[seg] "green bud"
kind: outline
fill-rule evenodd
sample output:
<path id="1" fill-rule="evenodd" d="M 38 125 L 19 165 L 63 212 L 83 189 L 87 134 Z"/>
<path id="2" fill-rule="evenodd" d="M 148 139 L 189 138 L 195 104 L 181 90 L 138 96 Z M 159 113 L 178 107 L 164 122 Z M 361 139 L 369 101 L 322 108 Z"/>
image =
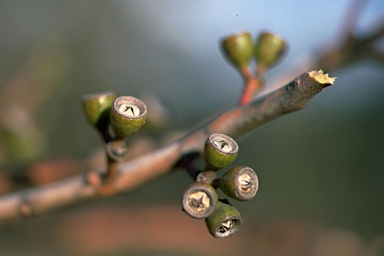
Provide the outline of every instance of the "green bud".
<path id="1" fill-rule="evenodd" d="M 110 115 L 111 121 L 111 127 L 115 135 L 116 139 L 122 139 L 133 133 L 137 132 L 145 123 L 147 115 L 147 107 L 143 102 L 136 98 L 129 96 L 123 96 L 115 99 L 112 106 Z"/>
<path id="2" fill-rule="evenodd" d="M 224 174 L 220 181 L 220 189 L 227 195 L 231 197 L 240 201 L 246 201 L 252 199 L 256 194 L 259 185 L 258 178 L 254 170 L 248 167 L 242 166 L 237 167 L 233 168 Z"/>
<path id="3" fill-rule="evenodd" d="M 209 217 L 205 219 L 206 225 L 211 235 L 217 238 L 224 238 L 232 235 L 238 231 L 241 225 L 242 221 L 241 215 L 235 207 L 226 202 L 219 201 L 216 209 Z"/>
<path id="4" fill-rule="evenodd" d="M 205 162 L 206 166 L 206 170 L 218 170 L 223 168 L 227 166 L 233 162 L 236 158 L 238 153 L 238 146 L 236 142 L 230 137 L 223 134 L 211 134 L 207 140 L 206 139 L 203 155 Z"/>
<path id="5" fill-rule="evenodd" d="M 205 218 L 212 214 L 216 207 L 218 200 L 218 196 L 216 191 L 210 184 L 202 182 L 196 182 L 187 187 L 183 194 L 182 203 L 183 210 L 189 215 L 194 218 Z"/>
<path id="6" fill-rule="evenodd" d="M 110 109 L 114 100 L 115 100 L 116 96 L 114 92 L 108 91 L 110 92 L 106 92 L 95 94 L 85 95 L 82 100 L 84 113 L 89 123 L 101 132 L 103 132 L 108 129 L 109 125 L 109 120 Z"/>
<path id="7" fill-rule="evenodd" d="M 240 32 L 227 37 L 222 40 L 222 47 L 224 54 L 230 62 L 240 69 L 248 65 L 253 56 L 253 46 L 251 34 L 247 32 Z"/>
<path id="8" fill-rule="evenodd" d="M 254 51 L 255 57 L 259 65 L 261 65 L 267 68 L 275 64 L 279 61 L 286 50 L 286 44 L 284 40 L 280 37 L 272 33 L 264 32 L 259 36 L 255 45 L 255 49 Z"/>

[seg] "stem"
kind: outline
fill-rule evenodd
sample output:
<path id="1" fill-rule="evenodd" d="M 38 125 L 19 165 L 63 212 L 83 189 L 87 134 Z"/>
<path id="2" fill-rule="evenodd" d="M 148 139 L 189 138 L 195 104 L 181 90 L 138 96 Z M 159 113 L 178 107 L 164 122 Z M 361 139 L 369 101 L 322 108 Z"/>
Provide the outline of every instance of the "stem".
<path id="1" fill-rule="evenodd" d="M 114 182 L 114 181 L 117 177 L 119 172 L 118 169 L 118 163 L 122 161 L 127 158 L 128 151 L 125 140 L 113 140 L 111 141 L 105 145 L 105 150 L 107 162 L 107 170 L 104 176 L 104 182 L 109 185 Z"/>
<path id="2" fill-rule="evenodd" d="M 111 141 L 113 140 L 111 135 L 108 129 L 105 130 L 101 132 L 100 133 L 100 134 L 102 138 L 103 143 L 106 144 Z"/>
<path id="3" fill-rule="evenodd" d="M 105 181 L 106 183 L 110 183 L 117 178 L 118 174 L 117 165 L 118 167 L 118 162 L 107 154 L 107 171 L 105 177 Z"/>
<path id="4" fill-rule="evenodd" d="M 260 65 L 260 64 L 256 66 L 256 76 L 261 82 L 262 80 L 262 84 L 264 84 L 265 78 L 266 67 L 264 65 Z"/>
<path id="5" fill-rule="evenodd" d="M 192 164 L 192 161 L 200 154 L 194 153 L 190 154 L 189 154 L 182 157 L 181 158 L 175 166 L 175 167 L 179 167 L 185 169 L 191 177 L 195 180 L 200 171 Z"/>
<path id="6" fill-rule="evenodd" d="M 259 79 L 259 77 L 253 75 L 249 66 L 245 67 L 241 69 L 241 74 L 243 78 L 244 82 L 244 88 L 238 105 L 241 106 L 245 105 L 251 102 L 257 92 L 262 88 L 263 84 L 263 80 Z"/>

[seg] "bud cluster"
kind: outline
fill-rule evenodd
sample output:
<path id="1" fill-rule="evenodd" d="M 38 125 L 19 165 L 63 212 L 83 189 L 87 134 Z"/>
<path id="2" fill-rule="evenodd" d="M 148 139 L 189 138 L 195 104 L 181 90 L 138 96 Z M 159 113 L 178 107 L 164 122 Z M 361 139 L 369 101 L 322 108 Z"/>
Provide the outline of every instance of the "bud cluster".
<path id="1" fill-rule="evenodd" d="M 108 159 L 108 169 L 107 176 L 116 176 L 115 173 L 112 175 L 113 163 L 120 161 L 122 161 L 128 157 L 129 151 L 127 147 L 125 139 L 130 135 L 137 132 L 145 123 L 147 118 L 147 106 L 140 100 L 131 96 L 126 96 L 116 97 L 115 93 L 111 92 L 103 92 L 103 93 L 87 95 L 83 97 L 83 110 L 88 121 L 99 133 L 103 139 Z"/>
<path id="2" fill-rule="evenodd" d="M 253 43 L 251 34 L 248 32 L 238 32 L 240 33 L 233 34 L 226 37 L 222 40 L 222 46 L 223 52 L 228 61 L 236 67 L 241 70 L 248 66 L 253 57 L 259 66 L 261 66 L 265 69 L 269 68 L 279 62 L 286 51 L 286 43 L 282 38 L 275 34 L 268 32 L 264 32 L 259 35 Z"/>
<path id="3" fill-rule="evenodd" d="M 221 178 L 217 178 L 216 172 L 230 165 L 237 157 L 239 148 L 236 142 L 230 137 L 223 134 L 213 134 L 205 141 L 203 156 L 205 163 L 205 168 L 196 177 L 196 182 L 187 187 L 183 194 L 182 203 L 183 210 L 189 215 L 194 218 L 205 219 L 206 224 L 209 231 L 214 237 L 221 238 L 227 237 L 238 231 L 242 223 L 242 219 L 238 210 L 225 199 L 223 200 L 218 199 L 218 195 L 216 189 L 220 188 L 226 195 L 239 201 L 247 201 L 251 199 L 255 196 L 259 186 L 258 178 L 254 170 L 249 167 L 243 166 L 239 166 L 232 168 L 225 173 Z"/>

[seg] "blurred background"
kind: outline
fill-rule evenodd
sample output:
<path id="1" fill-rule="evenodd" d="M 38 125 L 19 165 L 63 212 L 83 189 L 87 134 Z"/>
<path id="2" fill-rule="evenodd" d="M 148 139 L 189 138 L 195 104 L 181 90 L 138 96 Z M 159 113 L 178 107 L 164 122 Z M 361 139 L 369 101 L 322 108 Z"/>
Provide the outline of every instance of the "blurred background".
<path id="1" fill-rule="evenodd" d="M 80 104 L 82 95 L 111 90 L 120 95 L 132 95 L 150 103 L 155 112 L 166 121 L 153 130 L 150 139 L 138 141 L 139 152 L 149 150 L 166 138 L 195 128 L 197 124 L 235 106 L 241 93 L 242 81 L 236 70 L 227 63 L 220 51 L 219 40 L 227 35 L 244 29 L 256 35 L 265 30 L 277 33 L 288 41 L 289 50 L 284 60 L 267 73 L 266 91 L 288 82 L 301 73 L 309 71 L 305 65 L 327 48 L 339 43 L 352 1 L 289 1 L 153 1 L 0 1 L 0 190 L 2 194 L 83 172 L 92 168 L 102 168 L 101 143 L 97 134 L 84 119 Z M 0 225 L 0 255 L 273 255 L 384 255 L 384 100 L 384 82 L 383 62 L 366 59 L 337 70 L 324 70 L 337 78 L 335 85 L 327 88 L 312 100 L 304 110 L 278 119 L 239 139 L 240 153 L 235 165 L 250 165 L 258 174 L 261 184 L 257 197 L 249 203 L 233 202 L 243 215 L 244 224 L 239 233 L 228 239 L 218 240 L 208 235 L 203 221 L 193 220 L 181 211 L 180 201 L 184 188 L 193 181 L 183 171 L 177 171 L 134 192 L 75 206 L 30 219 Z M 383 27 L 384 1 L 372 0 L 367 2 L 358 20 L 356 34 L 364 36 L 379 26 Z M 383 51 L 384 42 L 381 38 L 374 46 Z"/>

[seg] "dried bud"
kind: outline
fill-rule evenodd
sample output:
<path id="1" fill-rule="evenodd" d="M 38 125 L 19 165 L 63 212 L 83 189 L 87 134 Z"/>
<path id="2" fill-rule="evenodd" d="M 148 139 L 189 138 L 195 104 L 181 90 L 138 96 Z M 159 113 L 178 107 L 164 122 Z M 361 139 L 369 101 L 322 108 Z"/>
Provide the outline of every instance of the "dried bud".
<path id="1" fill-rule="evenodd" d="M 240 214 L 236 208 L 228 203 L 227 202 L 219 201 L 217 207 L 213 213 L 209 217 L 205 219 L 206 224 L 210 234 L 217 238 L 224 238 L 230 236 L 239 230 L 241 225 L 242 221 Z"/>
<path id="2" fill-rule="evenodd" d="M 194 218 L 205 218 L 212 214 L 216 207 L 218 199 L 217 192 L 212 186 L 207 183 L 200 182 L 196 182 L 187 187 L 183 194 L 182 203 L 183 210 L 189 215 Z"/>
<path id="3" fill-rule="evenodd" d="M 253 56 L 253 46 L 251 34 L 247 32 L 240 32 L 227 37 L 222 40 L 222 45 L 223 51 L 228 60 L 238 68 L 241 69 L 248 65 Z"/>
<path id="4" fill-rule="evenodd" d="M 136 98 L 129 96 L 123 96 L 117 98 L 113 103 L 111 110 L 111 127 L 114 132 L 117 139 L 122 139 L 138 131 L 142 125 L 144 125 L 146 120 L 147 114 L 147 107 L 143 102 Z"/>
<path id="5" fill-rule="evenodd" d="M 272 33 L 264 32 L 259 36 L 255 45 L 255 49 L 254 51 L 255 57 L 259 65 L 263 65 L 266 69 L 275 64 L 279 61 L 286 50 L 286 44 L 284 40 L 280 37 Z"/>
<path id="6" fill-rule="evenodd" d="M 206 139 L 203 155 L 206 165 L 206 170 L 218 170 L 223 168 L 227 166 L 233 162 L 237 156 L 238 152 L 238 146 L 236 142 L 230 137 L 223 134 L 211 134 L 207 140 Z"/>
<path id="7" fill-rule="evenodd" d="M 246 201 L 252 199 L 256 194 L 259 185 L 258 178 L 254 170 L 248 167 L 242 166 L 237 167 L 233 168 L 223 175 L 223 176 L 220 180 L 220 187 L 223 192 L 227 195 L 231 197 L 240 201 Z"/>
<path id="8" fill-rule="evenodd" d="M 114 100 L 115 100 L 116 96 L 114 92 L 108 91 L 110 92 L 106 92 L 95 94 L 85 95 L 82 100 L 84 112 L 89 123 L 101 132 L 103 132 L 108 129 L 109 125 L 109 119 L 110 109 Z"/>

